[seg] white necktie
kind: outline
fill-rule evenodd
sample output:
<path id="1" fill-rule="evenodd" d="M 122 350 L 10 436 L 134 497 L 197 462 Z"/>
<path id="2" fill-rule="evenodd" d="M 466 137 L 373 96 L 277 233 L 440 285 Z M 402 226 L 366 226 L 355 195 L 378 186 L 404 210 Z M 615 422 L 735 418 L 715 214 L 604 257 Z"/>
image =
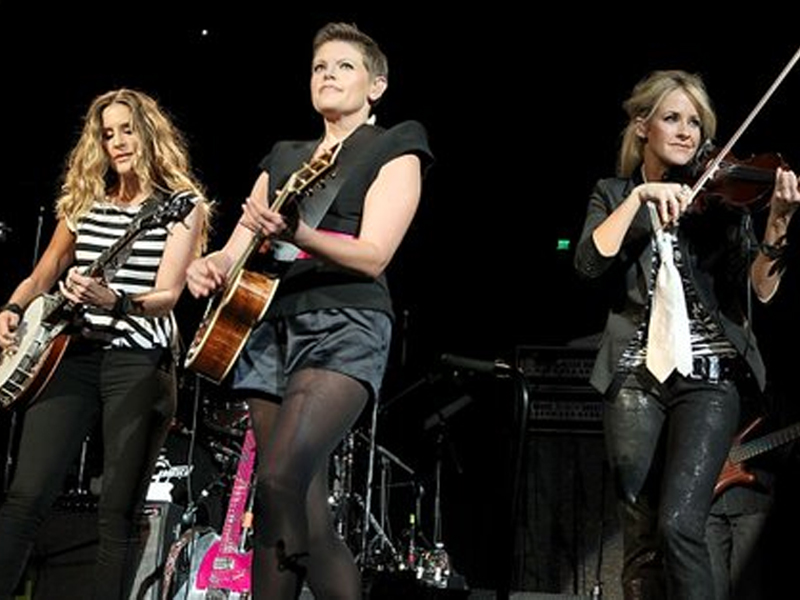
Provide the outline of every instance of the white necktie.
<path id="1" fill-rule="evenodd" d="M 654 288 L 648 335 L 646 360 L 647 368 L 661 383 L 676 369 L 685 376 L 692 372 L 692 358 L 689 322 L 682 282 L 673 258 L 673 233 L 664 231 L 659 222 L 653 206 L 649 205 L 655 233 L 656 244 L 660 255 L 660 264 Z"/>

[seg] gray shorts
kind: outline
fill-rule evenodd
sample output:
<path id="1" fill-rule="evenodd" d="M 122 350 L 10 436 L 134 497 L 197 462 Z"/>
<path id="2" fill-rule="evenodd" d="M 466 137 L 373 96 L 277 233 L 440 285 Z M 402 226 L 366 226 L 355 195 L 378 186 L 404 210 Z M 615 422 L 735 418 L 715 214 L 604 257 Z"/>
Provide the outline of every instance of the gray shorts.
<path id="1" fill-rule="evenodd" d="M 288 376 L 303 368 L 320 368 L 339 372 L 362 382 L 370 391 L 372 399 L 378 397 L 389 356 L 392 323 L 388 315 L 381 311 L 343 308 L 313 311 L 289 317 L 266 320 L 255 328 L 234 367 L 232 387 L 240 396 L 253 391 L 260 395 L 283 396 Z"/>

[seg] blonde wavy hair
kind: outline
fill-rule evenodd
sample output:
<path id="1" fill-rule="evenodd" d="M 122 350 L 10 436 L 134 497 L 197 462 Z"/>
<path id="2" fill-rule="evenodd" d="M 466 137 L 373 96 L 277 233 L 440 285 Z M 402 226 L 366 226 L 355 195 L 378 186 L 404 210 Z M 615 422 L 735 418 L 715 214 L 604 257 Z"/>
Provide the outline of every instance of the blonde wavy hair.
<path id="1" fill-rule="evenodd" d="M 93 100 L 84 118 L 80 137 L 68 156 L 60 194 L 56 202 L 56 215 L 73 223 L 90 209 L 93 202 L 103 198 L 118 185 L 118 175 L 111 167 L 109 157 L 104 147 L 102 113 L 111 104 L 121 104 L 130 108 L 132 119 L 132 130 L 138 135 L 140 142 L 133 168 L 143 189 L 159 190 L 168 194 L 181 191 L 191 191 L 201 198 L 205 207 L 204 243 L 208 230 L 209 208 L 203 187 L 192 173 L 187 145 L 182 134 L 176 127 L 170 117 L 152 97 L 140 91 L 124 88 L 105 92 Z"/>
<path id="2" fill-rule="evenodd" d="M 617 174 L 622 177 L 629 177 L 642 161 L 645 141 L 636 134 L 637 123 L 640 118 L 646 121 L 651 118 L 667 95 L 677 89 L 684 91 L 696 107 L 701 121 L 701 144 L 713 141 L 717 126 L 717 117 L 701 76 L 680 70 L 658 70 L 651 73 L 637 83 L 628 99 L 622 105 L 630 120 L 623 131 L 617 166 Z"/>

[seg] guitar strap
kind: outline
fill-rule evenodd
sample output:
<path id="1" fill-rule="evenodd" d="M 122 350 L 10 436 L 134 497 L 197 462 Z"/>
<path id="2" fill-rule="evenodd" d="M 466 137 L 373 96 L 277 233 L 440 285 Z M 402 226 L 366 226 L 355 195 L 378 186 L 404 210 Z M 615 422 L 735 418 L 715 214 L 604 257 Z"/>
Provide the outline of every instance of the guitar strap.
<path id="1" fill-rule="evenodd" d="M 300 217 L 310 227 L 314 228 L 318 227 L 337 195 L 348 174 L 363 155 L 372 147 L 374 140 L 378 139 L 383 129 L 369 125 L 362 125 L 344 141 L 331 174 L 324 179 L 324 185 L 316 189 L 313 194 L 304 198 L 300 203 L 298 208 Z M 309 158 L 318 142 L 313 141 L 288 147 L 277 156 L 276 168 L 278 172 L 288 171 Z M 292 262 L 300 253 L 300 248 L 288 242 L 276 240 L 271 243 L 272 257 L 279 262 Z"/>

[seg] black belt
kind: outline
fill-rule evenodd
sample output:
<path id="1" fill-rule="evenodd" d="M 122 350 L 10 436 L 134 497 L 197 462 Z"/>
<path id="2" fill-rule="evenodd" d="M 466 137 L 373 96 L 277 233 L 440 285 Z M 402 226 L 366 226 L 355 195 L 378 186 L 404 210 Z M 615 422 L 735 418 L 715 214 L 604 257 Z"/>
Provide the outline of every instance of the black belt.
<path id="1" fill-rule="evenodd" d="M 703 355 L 693 357 L 693 369 L 690 378 L 704 380 L 712 382 L 735 380 L 742 375 L 742 362 L 738 356 Z"/>

